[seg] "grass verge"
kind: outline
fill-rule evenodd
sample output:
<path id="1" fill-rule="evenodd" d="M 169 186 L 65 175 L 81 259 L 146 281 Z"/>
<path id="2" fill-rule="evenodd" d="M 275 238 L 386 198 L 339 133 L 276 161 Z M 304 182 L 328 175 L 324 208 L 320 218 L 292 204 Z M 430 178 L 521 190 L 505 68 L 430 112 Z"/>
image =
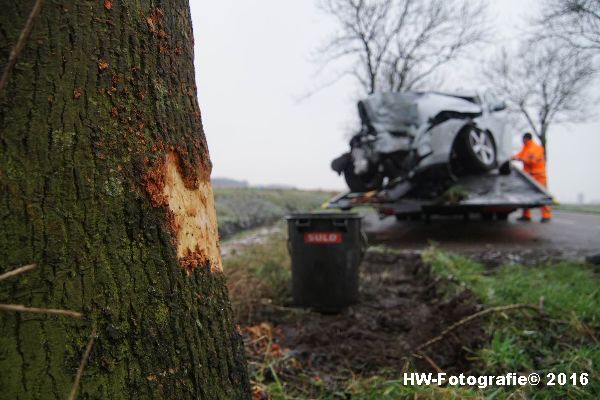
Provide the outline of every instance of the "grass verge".
<path id="1" fill-rule="evenodd" d="M 291 276 L 291 269 L 284 231 L 280 229 L 273 233 L 270 240 L 246 246 L 241 250 L 224 259 L 224 268 L 233 307 L 239 322 L 248 325 L 259 322 L 255 311 L 261 302 L 271 302 L 277 304 L 286 304 L 290 302 L 291 290 L 290 286 Z"/>
<path id="2" fill-rule="evenodd" d="M 556 209 L 564 211 L 584 213 L 600 214 L 600 204 L 579 205 L 581 204 L 562 204 L 555 206 Z"/>
<path id="3" fill-rule="evenodd" d="M 449 277 L 460 286 L 465 286 L 474 292 L 486 305 L 495 306 L 519 303 L 538 305 L 544 310 L 538 315 L 522 314 L 496 315 L 488 321 L 487 329 L 490 340 L 486 347 L 472 350 L 472 360 L 480 374 L 501 374 L 509 371 L 526 374 L 533 372 L 540 374 L 544 383 L 554 375 L 562 379 L 566 376 L 567 384 L 561 386 L 555 378 L 555 385 L 526 386 L 521 388 L 492 388 L 481 391 L 481 398 L 586 399 L 600 399 L 600 382 L 597 375 L 600 365 L 600 349 L 598 338 L 600 315 L 600 287 L 598 277 L 588 265 L 575 262 L 566 262 L 530 267 L 514 265 L 502 267 L 490 274 L 479 264 L 462 257 L 441 252 L 433 248 L 423 254 L 437 275 Z M 586 386 L 580 385 L 581 374 L 587 374 L 588 382 Z M 573 385 L 572 378 L 577 384 Z"/>
<path id="4" fill-rule="evenodd" d="M 233 305 L 247 338 L 246 347 L 249 352 L 251 374 L 255 389 L 255 398 L 280 399 L 443 399 L 600 399 L 600 345 L 598 341 L 600 330 L 600 287 L 598 277 L 588 265 L 575 262 L 566 262 L 529 267 L 510 265 L 491 270 L 467 258 L 443 252 L 433 247 L 424 252 L 423 257 L 437 277 L 444 282 L 444 294 L 451 297 L 464 290 L 472 291 L 487 308 L 513 304 L 529 304 L 538 306 L 543 312 L 528 311 L 492 314 L 484 320 L 487 342 L 482 348 L 467 349 L 472 367 L 464 374 L 483 375 L 501 375 L 510 372 L 527 375 L 535 371 L 545 383 L 555 373 L 554 385 L 469 388 L 450 386 L 405 386 L 402 381 L 403 373 L 417 370 L 410 360 L 393 370 L 372 371 L 367 375 L 345 370 L 341 365 L 336 390 L 330 390 L 323 377 L 311 375 L 295 358 L 293 353 L 277 346 L 277 327 L 268 324 L 268 316 L 256 311 L 265 302 L 275 307 L 286 308 L 290 300 L 290 265 L 284 232 L 279 232 L 267 242 L 252 245 L 225 259 L 225 272 L 228 278 Z M 583 373 L 587 378 L 587 385 L 582 386 Z M 389 251 L 383 247 L 374 251 Z M 285 376 L 282 371 L 294 372 Z M 560 385 L 564 377 L 567 384 Z"/>
<path id="5" fill-rule="evenodd" d="M 215 188 L 214 192 L 219 228 L 219 233 L 222 239 L 227 238 L 238 232 L 274 222 L 280 219 L 288 213 L 309 211 L 319 207 L 332 196 L 332 193 L 316 191 L 259 189 L 251 188 Z"/>

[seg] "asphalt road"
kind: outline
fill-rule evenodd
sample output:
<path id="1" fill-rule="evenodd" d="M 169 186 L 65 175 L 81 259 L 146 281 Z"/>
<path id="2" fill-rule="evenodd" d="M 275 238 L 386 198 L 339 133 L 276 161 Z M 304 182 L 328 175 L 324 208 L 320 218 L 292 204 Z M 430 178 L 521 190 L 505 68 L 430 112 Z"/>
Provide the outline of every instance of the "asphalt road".
<path id="1" fill-rule="evenodd" d="M 436 242 L 439 247 L 445 249 L 470 252 L 485 249 L 491 249 L 501 251 L 514 251 L 535 249 L 540 251 L 557 252 L 567 256 L 581 257 L 600 253 L 600 214 L 590 214 L 555 211 L 552 222 L 544 224 L 539 223 L 539 210 L 533 210 L 533 221 L 527 223 L 516 221 L 518 213 L 513 213 L 508 221 L 483 221 L 474 217 L 469 221 L 464 221 L 462 217 L 452 218 L 433 217 L 430 222 L 420 221 L 396 221 L 395 217 L 390 217 L 380 220 L 375 213 L 366 215 L 363 221 L 363 225 L 371 243 L 383 243 L 397 248 L 408 249 L 421 249 L 427 247 L 431 241 Z"/>

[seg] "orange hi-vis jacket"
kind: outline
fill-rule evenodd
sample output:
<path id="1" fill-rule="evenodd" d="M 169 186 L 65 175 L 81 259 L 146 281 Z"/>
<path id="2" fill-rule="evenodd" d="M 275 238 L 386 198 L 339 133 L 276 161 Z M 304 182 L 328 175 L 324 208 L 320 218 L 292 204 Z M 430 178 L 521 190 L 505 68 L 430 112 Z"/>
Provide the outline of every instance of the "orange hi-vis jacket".
<path id="1" fill-rule="evenodd" d="M 524 171 L 531 175 L 534 178 L 539 181 L 541 180 L 546 181 L 546 162 L 544 148 L 530 139 L 514 157 L 515 158 L 522 161 L 524 165 Z"/>

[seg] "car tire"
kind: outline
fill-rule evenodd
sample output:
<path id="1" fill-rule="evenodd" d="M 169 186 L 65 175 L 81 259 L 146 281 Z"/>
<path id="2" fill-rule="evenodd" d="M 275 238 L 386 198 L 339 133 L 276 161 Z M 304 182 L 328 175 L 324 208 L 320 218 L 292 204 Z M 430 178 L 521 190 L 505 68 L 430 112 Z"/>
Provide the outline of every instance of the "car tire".
<path id="1" fill-rule="evenodd" d="M 352 162 L 348 162 L 344 170 L 344 177 L 349 188 L 353 192 L 367 192 L 381 189 L 383 182 L 383 174 L 378 171 L 375 165 L 370 165 L 368 170 L 365 174 L 357 175 L 354 171 L 354 166 Z"/>
<path id="2" fill-rule="evenodd" d="M 468 170 L 472 172 L 486 172 L 495 168 L 497 164 L 497 154 L 496 149 L 492 135 L 487 131 L 471 126 L 464 128 L 457 138 L 456 145 L 456 151 L 461 162 L 464 163 Z"/>

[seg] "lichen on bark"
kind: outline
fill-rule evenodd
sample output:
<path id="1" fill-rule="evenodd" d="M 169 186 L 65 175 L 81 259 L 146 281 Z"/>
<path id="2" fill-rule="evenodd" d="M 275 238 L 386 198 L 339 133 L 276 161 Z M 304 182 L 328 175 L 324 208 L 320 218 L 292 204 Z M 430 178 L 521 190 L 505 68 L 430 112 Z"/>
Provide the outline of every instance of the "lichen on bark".
<path id="1" fill-rule="evenodd" d="M 63 399 L 68 395 L 90 332 L 95 327 L 98 334 L 79 388 L 80 398 L 99 399 L 157 398 L 247 399 L 249 391 L 242 345 L 234 324 L 218 256 L 218 239 L 215 235 L 211 191 L 208 182 L 211 167 L 196 97 L 193 61 L 193 38 L 188 2 L 164 0 L 134 0 L 115 2 L 46 0 L 0 99 L 0 273 L 34 261 L 40 267 L 18 278 L 0 283 L 0 302 L 80 311 L 86 316 L 83 320 L 28 314 L 0 312 L 0 394 L 11 399 Z M 32 5 L 33 1 L 0 1 L 0 64 L 7 60 Z M 148 188 L 150 174 L 162 164 L 164 173 L 157 199 Z M 163 195 L 167 203 L 155 203 Z"/>

